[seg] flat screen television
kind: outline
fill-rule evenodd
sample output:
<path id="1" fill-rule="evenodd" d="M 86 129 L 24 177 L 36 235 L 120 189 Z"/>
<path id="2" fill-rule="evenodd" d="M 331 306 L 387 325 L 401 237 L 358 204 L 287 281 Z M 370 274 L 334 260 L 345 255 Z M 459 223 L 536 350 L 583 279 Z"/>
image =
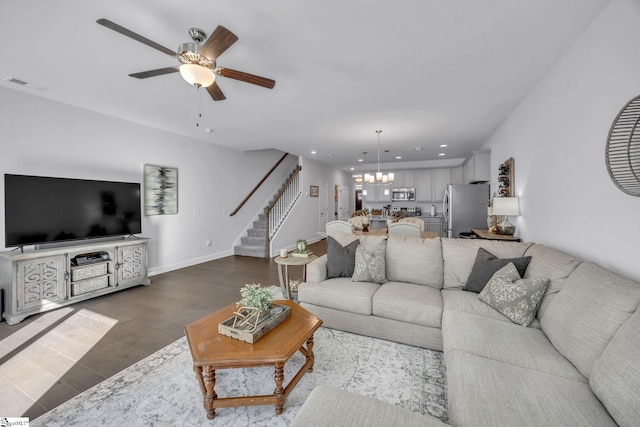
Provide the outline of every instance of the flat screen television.
<path id="1" fill-rule="evenodd" d="M 20 175 L 5 174 L 5 247 L 29 245 L 136 234 L 141 233 L 141 195 L 139 183 L 116 182 Z"/>

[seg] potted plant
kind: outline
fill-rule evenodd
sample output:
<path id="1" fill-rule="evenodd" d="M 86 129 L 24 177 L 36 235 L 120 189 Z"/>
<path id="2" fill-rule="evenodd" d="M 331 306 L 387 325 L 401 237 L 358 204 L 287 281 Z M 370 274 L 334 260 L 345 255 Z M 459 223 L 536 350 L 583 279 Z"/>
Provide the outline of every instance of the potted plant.
<path id="1" fill-rule="evenodd" d="M 277 314 L 282 311 L 282 307 L 272 308 L 272 303 L 276 296 L 278 288 L 274 286 L 264 287 L 253 283 L 244 285 L 240 291 L 242 299 L 236 303 L 238 310 L 234 312 L 234 318 L 233 327 L 250 331 L 255 331 L 260 323 L 270 318 L 273 314 Z"/>
<path id="2" fill-rule="evenodd" d="M 303 254 L 307 252 L 307 245 L 308 247 L 307 241 L 303 239 L 299 239 L 296 243 L 296 252 L 299 253 Z"/>
<path id="3" fill-rule="evenodd" d="M 236 303 L 237 306 L 253 308 L 258 310 L 262 313 L 268 313 L 271 309 L 273 300 L 275 299 L 278 288 L 275 286 L 263 287 L 259 284 L 246 284 L 240 291 L 242 299 Z"/>

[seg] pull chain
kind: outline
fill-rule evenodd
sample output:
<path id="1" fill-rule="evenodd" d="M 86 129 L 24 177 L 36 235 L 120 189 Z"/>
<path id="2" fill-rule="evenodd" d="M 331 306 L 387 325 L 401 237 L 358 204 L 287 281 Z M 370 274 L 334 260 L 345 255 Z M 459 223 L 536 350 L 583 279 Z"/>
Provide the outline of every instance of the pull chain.
<path id="1" fill-rule="evenodd" d="M 201 111 L 201 101 L 200 90 L 200 86 L 196 85 L 197 106 L 197 114 L 196 127 L 199 127 L 199 122 L 202 116 Z"/>

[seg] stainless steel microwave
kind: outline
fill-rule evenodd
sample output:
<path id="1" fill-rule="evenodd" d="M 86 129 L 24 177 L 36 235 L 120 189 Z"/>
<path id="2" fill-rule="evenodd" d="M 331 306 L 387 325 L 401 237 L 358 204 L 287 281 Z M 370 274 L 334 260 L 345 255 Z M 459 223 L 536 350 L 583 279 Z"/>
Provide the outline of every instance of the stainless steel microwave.
<path id="1" fill-rule="evenodd" d="M 416 201 L 416 192 L 415 188 L 392 188 L 392 201 Z"/>

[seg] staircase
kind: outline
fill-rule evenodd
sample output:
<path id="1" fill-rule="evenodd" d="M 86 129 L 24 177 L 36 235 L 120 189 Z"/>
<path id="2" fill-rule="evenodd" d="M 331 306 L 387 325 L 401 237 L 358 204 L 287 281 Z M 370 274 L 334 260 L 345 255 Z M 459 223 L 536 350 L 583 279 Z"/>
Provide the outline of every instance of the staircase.
<path id="1" fill-rule="evenodd" d="M 266 214 L 259 214 L 258 221 L 253 221 L 253 228 L 248 229 L 248 235 L 241 238 L 241 245 L 233 247 L 235 255 L 266 258 L 267 256 L 266 251 L 267 237 Z"/>
<path id="2" fill-rule="evenodd" d="M 276 192 L 270 203 L 269 202 L 262 213 L 258 215 L 258 220 L 253 222 L 252 227 L 247 230 L 247 236 L 241 237 L 241 244 L 234 247 L 234 254 L 236 255 L 267 258 L 271 256 L 267 249 L 270 247 L 270 240 L 275 234 L 290 212 L 301 194 L 299 173 L 302 168 L 299 166 L 291 172 L 284 182 Z"/>

